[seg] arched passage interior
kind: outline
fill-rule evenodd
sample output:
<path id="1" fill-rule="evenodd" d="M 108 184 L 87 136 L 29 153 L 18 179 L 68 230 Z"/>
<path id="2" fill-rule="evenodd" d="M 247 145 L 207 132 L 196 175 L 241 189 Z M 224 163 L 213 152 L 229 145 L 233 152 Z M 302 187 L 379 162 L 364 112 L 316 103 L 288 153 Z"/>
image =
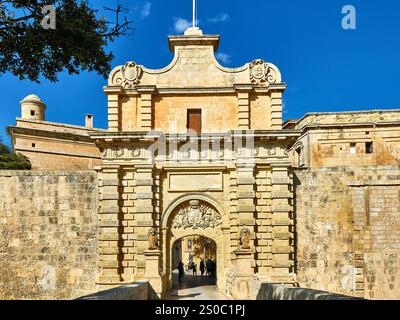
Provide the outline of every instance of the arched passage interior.
<path id="1" fill-rule="evenodd" d="M 197 237 L 200 239 L 208 239 L 211 243 L 215 243 L 216 284 L 219 290 L 223 292 L 225 287 L 225 272 L 229 255 L 229 233 L 223 230 L 229 230 L 226 226 L 229 221 L 216 202 L 203 196 L 197 195 L 189 195 L 180 198 L 171 205 L 163 215 L 162 224 L 162 234 L 163 272 L 166 278 L 166 290 L 172 289 L 173 283 L 172 272 L 175 268 L 173 258 L 173 253 L 176 247 L 176 242 L 189 237 Z"/>
<path id="2" fill-rule="evenodd" d="M 171 268 L 172 272 L 171 276 L 172 282 L 172 288 L 191 288 L 204 286 L 215 285 L 217 278 L 217 243 L 212 239 L 194 234 L 176 240 L 172 245 L 171 260 Z M 180 280 L 179 273 L 180 268 L 184 275 Z"/>

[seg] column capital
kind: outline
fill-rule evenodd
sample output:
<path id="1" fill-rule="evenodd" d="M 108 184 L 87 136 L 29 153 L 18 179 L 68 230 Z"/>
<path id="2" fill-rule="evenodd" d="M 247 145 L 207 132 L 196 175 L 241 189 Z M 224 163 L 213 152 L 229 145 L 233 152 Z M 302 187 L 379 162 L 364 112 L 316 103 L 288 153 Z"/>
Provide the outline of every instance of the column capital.
<path id="1" fill-rule="evenodd" d="M 249 173 L 253 173 L 256 167 L 256 165 L 255 163 L 237 162 L 236 165 L 236 169 L 242 173 L 248 172 Z"/>
<path id="2" fill-rule="evenodd" d="M 289 169 L 290 167 L 291 169 L 291 163 L 288 161 L 281 161 L 277 162 L 271 161 L 271 167 L 273 171 L 284 171 Z"/>
<path id="3" fill-rule="evenodd" d="M 233 253 L 237 256 L 235 257 L 243 259 L 250 258 L 251 258 L 254 253 L 255 253 L 255 249 L 253 248 L 247 249 L 243 249 L 239 248 L 233 251 Z"/>
<path id="4" fill-rule="evenodd" d="M 118 95 L 123 93 L 124 91 L 122 87 L 120 86 L 104 86 L 103 89 L 106 95 Z"/>
<path id="5" fill-rule="evenodd" d="M 121 168 L 122 167 L 118 164 L 102 164 L 98 167 L 96 167 L 100 170 L 98 171 L 113 173 L 113 172 L 118 173 Z"/>
<path id="6" fill-rule="evenodd" d="M 136 164 L 135 167 L 135 171 L 140 172 L 151 172 L 157 167 L 153 164 Z"/>
<path id="7" fill-rule="evenodd" d="M 159 250 L 146 250 L 142 253 L 147 257 L 157 257 L 161 256 L 162 252 Z"/>
<path id="8" fill-rule="evenodd" d="M 136 89 L 140 94 L 153 94 L 156 90 L 157 87 L 154 85 L 140 85 L 142 86 L 137 86 Z"/>
<path id="9" fill-rule="evenodd" d="M 249 92 L 253 91 L 254 86 L 250 84 L 236 84 L 235 83 L 234 88 L 237 92 Z"/>

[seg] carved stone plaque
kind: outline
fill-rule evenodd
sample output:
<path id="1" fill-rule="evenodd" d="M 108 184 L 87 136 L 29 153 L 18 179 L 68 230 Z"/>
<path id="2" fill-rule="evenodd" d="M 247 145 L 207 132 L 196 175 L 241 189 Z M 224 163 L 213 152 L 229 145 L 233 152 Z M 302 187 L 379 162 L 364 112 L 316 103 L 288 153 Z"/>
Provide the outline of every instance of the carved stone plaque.
<path id="1" fill-rule="evenodd" d="M 221 191 L 223 187 L 222 178 L 222 174 L 218 172 L 216 173 L 201 173 L 197 174 L 189 173 L 170 173 L 168 176 L 169 190 L 172 191 L 207 191 L 205 190 Z"/>
<path id="2" fill-rule="evenodd" d="M 177 229 L 181 228 L 184 229 L 202 229 L 213 228 L 221 225 L 221 217 L 219 213 L 212 207 L 206 203 L 197 200 L 193 200 L 180 206 L 177 211 L 172 223 L 172 228 Z"/>

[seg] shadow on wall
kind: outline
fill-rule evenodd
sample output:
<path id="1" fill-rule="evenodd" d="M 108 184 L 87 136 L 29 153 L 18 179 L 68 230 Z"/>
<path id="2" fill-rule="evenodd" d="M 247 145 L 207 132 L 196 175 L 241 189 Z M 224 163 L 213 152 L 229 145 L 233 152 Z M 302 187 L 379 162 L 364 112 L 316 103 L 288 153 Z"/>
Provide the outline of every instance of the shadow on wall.
<path id="1" fill-rule="evenodd" d="M 303 288 L 289 287 L 279 284 L 265 283 L 261 283 L 256 299 L 259 300 L 364 300 L 359 298 L 342 295 L 334 294 L 327 292 L 310 289 Z"/>

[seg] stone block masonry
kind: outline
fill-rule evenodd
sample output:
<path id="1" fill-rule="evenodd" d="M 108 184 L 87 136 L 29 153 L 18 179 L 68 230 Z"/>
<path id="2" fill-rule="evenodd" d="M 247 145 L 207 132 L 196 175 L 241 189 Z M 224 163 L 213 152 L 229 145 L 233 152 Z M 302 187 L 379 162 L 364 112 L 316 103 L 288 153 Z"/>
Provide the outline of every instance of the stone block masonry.
<path id="1" fill-rule="evenodd" d="M 298 300 L 302 301 L 307 300 L 361 300 L 361 299 L 353 297 L 335 294 L 332 294 L 328 292 L 321 291 L 310 289 L 298 288 L 285 286 L 280 284 L 270 283 L 259 283 L 253 282 L 252 285 L 253 292 L 252 293 L 255 300 L 265 300 L 269 301 L 274 300 Z"/>
<path id="2" fill-rule="evenodd" d="M 98 257 L 98 222 L 97 215 L 98 199 L 97 174 L 93 171 L 59 172 L 34 172 L 24 171 L 20 172 L 2 171 L 0 175 L 0 299 L 69 299 L 96 292 L 96 281 Z"/>
<path id="3" fill-rule="evenodd" d="M 148 282 L 145 281 L 141 282 L 137 282 L 130 284 L 117 287 L 107 290 L 102 291 L 86 296 L 76 299 L 79 300 L 96 300 L 94 301 L 102 300 L 111 301 L 115 300 L 119 301 L 136 300 L 149 300 L 150 293 L 152 292 L 152 288 L 150 286 Z"/>
<path id="4" fill-rule="evenodd" d="M 371 299 L 400 299 L 400 232 L 400 168 L 396 166 L 366 166 L 362 167 L 350 167 L 324 168 L 295 171 L 295 193 L 297 269 L 298 282 L 301 287 L 321 290 Z"/>

